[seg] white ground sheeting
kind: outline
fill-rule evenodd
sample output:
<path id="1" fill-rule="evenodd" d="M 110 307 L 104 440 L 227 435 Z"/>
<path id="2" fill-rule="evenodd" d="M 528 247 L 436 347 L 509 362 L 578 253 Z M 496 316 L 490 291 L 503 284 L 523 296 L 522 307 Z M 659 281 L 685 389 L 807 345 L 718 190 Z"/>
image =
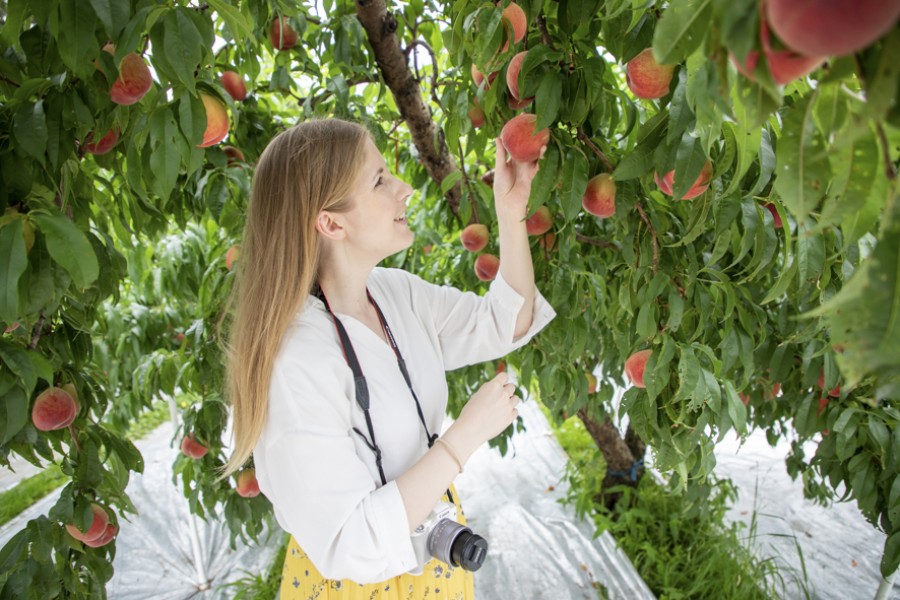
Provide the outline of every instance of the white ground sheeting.
<path id="1" fill-rule="evenodd" d="M 566 492 L 561 476 L 567 459 L 538 408 L 531 401 L 522 405 L 521 413 L 529 431 L 514 436 L 512 449 L 505 458 L 485 445 L 472 458 L 456 482 L 472 529 L 489 540 L 489 558 L 475 577 L 478 600 L 556 600 L 596 598 L 595 581 L 608 589 L 608 598 L 635 599 L 654 598 L 609 534 L 593 540 L 593 525 L 577 522 L 572 511 L 556 502 Z M 281 532 L 274 532 L 270 541 L 250 547 L 239 544 L 236 551 L 229 550 L 227 534 L 219 524 L 196 520 L 203 576 L 198 575 L 190 533 L 191 523 L 184 498 L 172 484 L 171 469 L 177 450 L 172 447 L 172 424 L 166 424 L 137 444 L 145 459 L 145 474 L 133 478 L 127 491 L 141 514 L 130 522 L 122 521 L 114 564 L 116 573 L 108 586 L 108 596 L 115 600 L 161 599 L 165 600 L 230 598 L 232 589 L 222 586 L 247 574 L 265 571 L 271 561 Z M 35 504 L 29 511 L 0 529 L 0 546 L 38 514 L 46 514 L 56 499 L 55 494 Z"/>

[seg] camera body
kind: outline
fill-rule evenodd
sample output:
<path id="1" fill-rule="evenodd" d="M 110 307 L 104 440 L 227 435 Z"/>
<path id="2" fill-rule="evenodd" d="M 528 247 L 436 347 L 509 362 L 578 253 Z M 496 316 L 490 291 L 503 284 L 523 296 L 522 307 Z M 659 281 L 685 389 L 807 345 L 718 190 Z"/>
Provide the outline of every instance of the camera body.
<path id="1" fill-rule="evenodd" d="M 471 529 L 457 522 L 457 514 L 455 506 L 448 502 L 439 502 L 425 520 L 410 536 L 418 563 L 417 567 L 409 571 L 410 574 L 419 575 L 423 573 L 425 564 L 434 557 L 452 566 L 474 571 L 480 568 L 486 556 L 488 544 L 484 538 L 473 533 Z"/>

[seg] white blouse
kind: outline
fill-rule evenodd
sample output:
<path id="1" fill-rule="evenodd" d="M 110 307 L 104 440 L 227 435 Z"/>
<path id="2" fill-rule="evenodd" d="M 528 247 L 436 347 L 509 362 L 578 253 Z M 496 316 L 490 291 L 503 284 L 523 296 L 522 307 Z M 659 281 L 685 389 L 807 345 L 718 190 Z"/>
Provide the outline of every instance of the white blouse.
<path id="1" fill-rule="evenodd" d="M 387 484 L 382 486 L 373 453 L 352 427 L 368 435 L 364 414 L 356 402 L 353 376 L 340 347 L 334 324 L 320 299 L 310 296 L 285 333 L 273 370 L 266 424 L 253 454 L 260 489 L 272 503 L 278 523 L 294 537 L 325 578 L 348 579 L 362 584 L 382 581 L 412 569 L 417 564 L 412 547 L 405 508 L 394 479 L 413 465 L 427 451 L 427 440 L 411 394 L 403 378 L 392 348 L 379 336 L 352 317 L 337 313 L 349 336 L 368 384 L 376 444 L 381 448 Z M 536 292 L 533 322 L 527 333 L 513 341 L 516 317 L 525 301 L 498 275 L 484 296 L 430 283 L 400 269 L 375 268 L 369 278 L 368 289 L 383 312 L 408 369 L 430 432 L 439 434 L 449 397 L 445 371 L 503 356 L 525 344 L 556 315 L 541 293 Z"/>

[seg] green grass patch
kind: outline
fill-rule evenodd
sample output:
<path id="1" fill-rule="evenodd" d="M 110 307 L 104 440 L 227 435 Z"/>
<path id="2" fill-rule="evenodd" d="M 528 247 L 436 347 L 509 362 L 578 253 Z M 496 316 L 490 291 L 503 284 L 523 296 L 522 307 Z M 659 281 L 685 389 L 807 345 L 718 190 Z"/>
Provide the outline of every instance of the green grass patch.
<path id="1" fill-rule="evenodd" d="M 290 534 L 284 534 L 278 550 L 267 573 L 257 574 L 247 572 L 244 577 L 222 587 L 232 588 L 231 592 L 233 600 L 274 600 L 277 596 L 280 589 L 284 562 L 290 538 Z"/>

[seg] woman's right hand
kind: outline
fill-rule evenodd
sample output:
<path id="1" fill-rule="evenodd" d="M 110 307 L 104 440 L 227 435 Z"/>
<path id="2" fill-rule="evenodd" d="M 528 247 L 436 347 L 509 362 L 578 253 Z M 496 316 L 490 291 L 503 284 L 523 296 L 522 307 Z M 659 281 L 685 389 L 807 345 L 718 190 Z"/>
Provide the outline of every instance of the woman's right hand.
<path id="1" fill-rule="evenodd" d="M 517 406 L 521 400 L 516 394 L 516 386 L 508 382 L 509 376 L 503 371 L 482 385 L 463 408 L 456 423 L 465 428 L 467 433 L 477 439 L 479 444 L 494 438 L 509 426 L 518 416 Z"/>

